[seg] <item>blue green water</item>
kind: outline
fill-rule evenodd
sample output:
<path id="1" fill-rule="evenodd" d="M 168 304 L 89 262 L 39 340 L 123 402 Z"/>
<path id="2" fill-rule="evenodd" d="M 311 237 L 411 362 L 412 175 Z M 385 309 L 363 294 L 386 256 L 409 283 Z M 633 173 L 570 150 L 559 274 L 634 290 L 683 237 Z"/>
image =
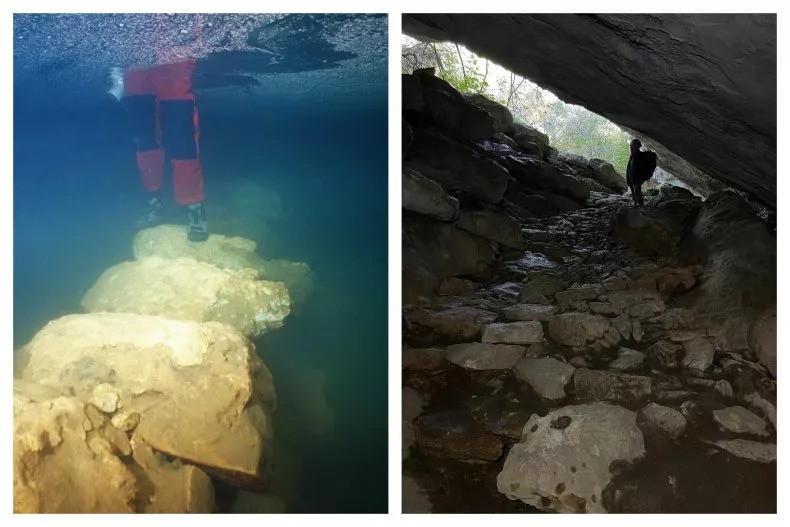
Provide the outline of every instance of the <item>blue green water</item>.
<path id="1" fill-rule="evenodd" d="M 207 219 L 211 231 L 254 238 L 265 257 L 307 262 L 316 274 L 316 290 L 303 309 L 286 320 L 285 326 L 256 340 L 258 351 L 273 373 L 279 401 L 274 423 L 277 440 L 287 451 L 287 486 L 295 488 L 288 500 L 288 510 L 306 512 L 386 512 L 387 486 L 387 104 L 386 55 L 361 73 L 336 68 L 314 76 L 310 73 L 272 74 L 261 90 L 236 91 L 225 88 L 196 91 L 201 120 L 201 153 L 205 176 Z M 14 149 L 14 347 L 22 346 L 50 319 L 81 311 L 80 298 L 106 268 L 132 258 L 133 225 L 145 202 L 135 164 L 133 147 L 123 128 L 120 109 L 95 89 L 102 71 L 72 84 L 49 86 L 46 76 L 28 74 L 23 53 L 15 55 Z M 173 221 L 186 221 L 186 213 L 172 204 L 166 212 Z M 239 189 L 256 188 L 260 193 L 247 194 Z M 333 72 L 347 79 L 335 82 Z"/>

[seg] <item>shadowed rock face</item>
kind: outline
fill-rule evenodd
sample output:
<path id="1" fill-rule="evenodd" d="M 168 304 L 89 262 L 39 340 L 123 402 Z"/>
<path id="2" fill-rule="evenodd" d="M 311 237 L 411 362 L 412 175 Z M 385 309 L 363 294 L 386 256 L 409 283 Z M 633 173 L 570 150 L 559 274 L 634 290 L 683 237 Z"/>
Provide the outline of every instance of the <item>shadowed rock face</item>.
<path id="1" fill-rule="evenodd" d="M 403 16 L 403 31 L 416 37 L 455 41 L 552 91 L 568 103 L 579 104 L 657 142 L 699 169 L 727 184 L 748 192 L 771 207 L 776 207 L 776 17 L 772 15 L 478 15 L 448 15 L 416 14 Z M 699 182 L 686 181 L 693 186 Z"/>

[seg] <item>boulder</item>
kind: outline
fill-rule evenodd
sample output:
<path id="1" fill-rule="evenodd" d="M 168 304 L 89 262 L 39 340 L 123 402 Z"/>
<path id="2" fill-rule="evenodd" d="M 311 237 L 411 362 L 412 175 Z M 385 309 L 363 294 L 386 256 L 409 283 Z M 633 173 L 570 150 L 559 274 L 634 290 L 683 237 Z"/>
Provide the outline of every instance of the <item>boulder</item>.
<path id="1" fill-rule="evenodd" d="M 450 224 L 418 215 L 412 215 L 403 217 L 402 232 L 403 260 L 403 302 L 407 305 L 433 296 L 435 290 L 444 278 L 473 274 L 483 270 L 494 261 L 494 254 L 489 241 L 472 235 Z"/>
<path id="2" fill-rule="evenodd" d="M 526 383 L 541 397 L 552 400 L 559 400 L 565 397 L 565 387 L 571 379 L 575 370 L 573 366 L 553 358 L 547 357 L 543 358 L 523 358 L 513 368 L 515 376 Z"/>
<path id="3" fill-rule="evenodd" d="M 297 308 L 301 307 L 312 294 L 314 289 L 315 275 L 307 263 L 275 259 L 265 259 L 256 253 L 256 242 L 245 238 L 211 234 L 206 241 L 199 243 L 189 242 L 186 238 L 184 226 L 170 225 L 161 225 L 156 227 L 141 230 L 135 236 L 133 243 L 133 252 L 136 259 L 154 256 L 169 259 L 191 259 L 209 264 L 222 269 L 234 270 L 253 269 L 257 272 L 257 279 L 284 283 L 292 303 Z"/>
<path id="4" fill-rule="evenodd" d="M 608 364 L 608 368 L 611 369 L 622 372 L 638 370 L 642 368 L 646 355 L 641 352 L 631 349 L 622 347 L 618 350 L 618 354 L 617 358 Z"/>
<path id="5" fill-rule="evenodd" d="M 540 295 L 553 296 L 558 292 L 564 290 L 568 285 L 567 280 L 552 274 L 542 274 L 527 282 L 521 290 L 520 297 L 523 300 L 529 296 Z"/>
<path id="6" fill-rule="evenodd" d="M 511 448 L 497 480 L 497 489 L 511 499 L 519 499 L 532 506 L 545 511 L 568 512 L 606 512 L 602 500 L 602 493 L 612 479 L 609 465 L 618 460 L 630 462 L 645 455 L 643 436 L 636 423 L 636 413 L 621 407 L 604 403 L 592 403 L 561 408 L 550 412 L 544 418 L 534 414 L 525 425 L 522 440 Z"/>
<path id="7" fill-rule="evenodd" d="M 715 353 L 714 347 L 708 338 L 697 337 L 684 342 L 685 354 L 682 361 L 683 367 L 701 371 L 705 371 L 711 366 Z"/>
<path id="8" fill-rule="evenodd" d="M 411 333 L 424 335 L 422 340 L 426 342 L 467 342 L 479 338 L 484 326 L 496 320 L 496 313 L 470 306 L 455 306 L 435 311 L 420 308 L 407 311 L 406 316 L 409 323 L 412 327 Z"/>
<path id="9" fill-rule="evenodd" d="M 534 156 L 524 155 L 511 155 L 504 159 L 505 166 L 518 183 L 529 189 L 544 189 L 554 194 L 558 194 L 571 199 L 584 204 L 592 192 L 612 193 L 609 189 L 593 180 L 581 177 L 565 172 L 560 171 L 557 167 Z"/>
<path id="10" fill-rule="evenodd" d="M 648 318 L 664 311 L 665 305 L 659 293 L 653 291 L 633 290 L 609 293 L 607 300 L 613 314 L 625 314 L 633 318 Z"/>
<path id="11" fill-rule="evenodd" d="M 485 326 L 482 333 L 482 342 L 487 343 L 520 344 L 524 345 L 541 342 L 543 338 L 543 328 L 541 323 L 537 321 L 524 321 L 520 322 L 500 323 L 492 323 Z"/>
<path id="12" fill-rule="evenodd" d="M 593 175 L 593 178 L 606 187 L 620 193 L 624 193 L 628 188 L 625 178 L 616 171 L 612 164 L 600 159 L 592 158 L 587 163 Z"/>
<path id="13" fill-rule="evenodd" d="M 440 128 L 452 135 L 472 140 L 477 140 L 489 138 L 495 133 L 494 118 L 484 109 L 477 105 L 467 101 L 460 93 L 447 82 L 440 78 L 430 75 L 419 75 L 424 105 L 422 112 Z"/>
<path id="14" fill-rule="evenodd" d="M 505 344 L 474 343 L 448 345 L 446 354 L 447 360 L 464 368 L 476 370 L 511 369 L 525 354 L 526 350 L 524 346 Z"/>
<path id="15" fill-rule="evenodd" d="M 487 210 L 471 211 L 461 210 L 457 226 L 477 236 L 494 241 L 512 249 L 519 250 L 526 250 L 526 244 L 522 235 L 520 222 L 506 214 Z"/>
<path id="16" fill-rule="evenodd" d="M 776 305 L 776 237 L 767 224 L 761 220 L 748 204 L 734 192 L 719 192 L 710 196 L 703 205 L 683 245 L 685 258 L 692 262 L 698 262 L 705 266 L 701 288 L 704 297 L 697 302 L 703 309 L 730 310 L 737 313 L 745 307 L 762 310 Z"/>
<path id="17" fill-rule="evenodd" d="M 210 264 L 190 259 L 165 259 L 155 255 L 116 265 L 106 270 L 82 299 L 82 305 L 89 312 L 112 312 L 160 315 L 176 320 L 209 321 L 221 322 L 234 327 L 246 335 L 261 335 L 269 330 L 282 327 L 284 319 L 290 314 L 290 300 L 284 283 L 257 280 L 257 272 L 249 269 L 221 269 Z"/>
<path id="18" fill-rule="evenodd" d="M 466 460 L 477 460 L 494 461 L 500 457 L 503 449 L 503 439 L 483 430 L 467 411 L 449 411 L 423 415 L 414 421 L 414 427 L 416 443 L 423 452 L 436 457 Z"/>
<path id="19" fill-rule="evenodd" d="M 614 221 L 614 231 L 618 238 L 638 251 L 649 255 L 664 256 L 675 254 L 685 228 L 680 218 L 670 212 L 652 207 L 633 208 L 629 207 L 622 207 L 618 212 Z"/>
<path id="20" fill-rule="evenodd" d="M 534 128 L 521 123 L 514 123 L 512 136 L 515 142 L 523 149 L 527 150 L 528 153 L 532 153 L 529 145 L 534 145 L 538 148 L 535 153 L 541 157 L 546 157 L 549 152 L 549 139 L 547 135 Z"/>
<path id="21" fill-rule="evenodd" d="M 498 203 L 502 199 L 508 184 L 509 174 L 506 169 L 491 159 L 481 157 L 476 151 L 453 140 L 438 132 L 417 128 L 413 128 L 413 140 L 406 166 L 416 170 L 421 174 L 437 181 L 446 189 L 466 192 L 488 203 Z"/>
<path id="22" fill-rule="evenodd" d="M 548 332 L 551 339 L 556 343 L 568 346 L 583 346 L 588 342 L 603 337 L 610 325 L 609 321 L 604 317 L 587 313 L 571 312 L 557 315 L 550 319 L 548 326 Z"/>
<path id="23" fill-rule="evenodd" d="M 90 399 L 96 386 L 104 383 L 113 385 L 119 395 L 118 408 L 140 414 L 139 423 L 134 430 L 135 437 L 158 451 L 204 468 L 220 478 L 239 486 L 260 484 L 264 476 L 262 468 L 269 454 L 272 436 L 271 417 L 276 400 L 271 374 L 254 352 L 252 344 L 240 333 L 229 326 L 214 322 L 177 321 L 158 316 L 114 313 L 96 313 L 66 316 L 50 322 L 21 350 L 23 368 L 21 378 L 48 386 L 71 390 L 81 401 Z"/>
<path id="24" fill-rule="evenodd" d="M 439 184 L 414 170 L 404 167 L 402 171 L 402 179 L 403 209 L 411 210 L 444 221 L 452 221 L 458 216 L 459 210 L 458 200 L 448 195 Z"/>
<path id="25" fill-rule="evenodd" d="M 510 111 L 506 106 L 490 100 L 481 94 L 463 94 L 465 100 L 481 108 L 491 115 L 493 119 L 493 126 L 496 133 L 501 134 L 511 134 L 513 130 L 513 117 Z"/>
<path id="26" fill-rule="evenodd" d="M 652 391 L 652 381 L 651 377 L 580 368 L 574 373 L 574 391 L 577 397 L 585 400 L 608 401 L 629 403 L 649 395 Z"/>
<path id="27" fill-rule="evenodd" d="M 552 305 L 534 304 L 524 303 L 506 307 L 503 311 L 503 315 L 507 320 L 530 321 L 548 321 L 557 311 L 557 307 Z"/>
<path id="28" fill-rule="evenodd" d="M 643 423 L 647 429 L 665 434 L 673 438 L 678 438 L 685 430 L 687 422 L 684 416 L 677 410 L 651 402 L 639 411 L 638 423 Z"/>

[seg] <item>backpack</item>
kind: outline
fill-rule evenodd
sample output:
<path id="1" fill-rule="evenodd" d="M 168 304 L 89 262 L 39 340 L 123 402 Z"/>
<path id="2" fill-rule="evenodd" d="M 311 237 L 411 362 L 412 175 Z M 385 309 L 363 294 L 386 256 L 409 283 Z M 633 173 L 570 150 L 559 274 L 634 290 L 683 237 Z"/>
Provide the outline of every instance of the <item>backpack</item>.
<path id="1" fill-rule="evenodd" d="M 652 178 L 654 172 L 657 166 L 657 154 L 652 151 L 643 151 L 639 153 L 635 176 L 637 180 L 637 184 L 642 184 Z"/>

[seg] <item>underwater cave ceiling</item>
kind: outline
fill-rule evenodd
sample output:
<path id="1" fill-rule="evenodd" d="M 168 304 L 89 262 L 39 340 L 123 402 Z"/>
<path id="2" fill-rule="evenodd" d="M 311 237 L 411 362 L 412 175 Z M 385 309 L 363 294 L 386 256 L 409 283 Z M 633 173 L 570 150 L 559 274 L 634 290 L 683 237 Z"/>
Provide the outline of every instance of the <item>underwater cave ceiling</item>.
<path id="1" fill-rule="evenodd" d="M 457 15 L 412 14 L 403 16 L 403 32 L 416 38 L 455 42 L 550 90 L 567 102 L 583 106 L 647 138 L 716 179 L 748 193 L 772 208 L 776 207 L 776 21 L 775 15 L 552 15 L 463 14 Z M 705 186 L 688 174 L 674 174 L 693 186 Z"/>

